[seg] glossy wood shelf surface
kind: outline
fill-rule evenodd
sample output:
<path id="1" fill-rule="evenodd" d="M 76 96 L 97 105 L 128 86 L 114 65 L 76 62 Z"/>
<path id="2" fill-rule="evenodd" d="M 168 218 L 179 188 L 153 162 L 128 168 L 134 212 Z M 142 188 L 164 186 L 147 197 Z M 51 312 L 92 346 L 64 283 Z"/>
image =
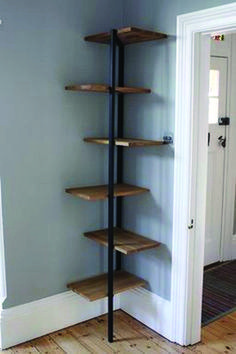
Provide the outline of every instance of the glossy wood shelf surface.
<path id="1" fill-rule="evenodd" d="M 123 45 L 124 45 L 143 42 L 163 39 L 168 37 L 167 36 L 167 35 L 163 33 L 147 30 L 135 27 L 127 27 L 117 30 L 117 34 L 119 39 Z M 90 35 L 85 37 L 85 41 L 86 41 L 105 44 L 110 44 L 111 36 L 110 32 L 104 32 L 106 33 L 101 33 L 93 35 Z"/>
<path id="2" fill-rule="evenodd" d="M 114 248 L 115 250 L 127 255 L 150 249 L 156 248 L 160 246 L 160 243 L 135 233 L 119 228 L 114 228 Z M 102 230 L 91 231 L 83 234 L 84 236 L 104 246 L 108 247 L 108 229 L 104 229 Z"/>
<path id="3" fill-rule="evenodd" d="M 157 146 L 167 144 L 162 140 L 158 141 L 150 140 L 139 139 L 127 138 L 116 138 L 115 140 L 115 144 L 116 146 L 131 147 L 140 147 L 153 146 Z M 100 138 L 92 137 L 87 137 L 83 139 L 85 142 L 98 144 L 107 145 L 109 144 L 109 139 L 105 137 Z"/>
<path id="4" fill-rule="evenodd" d="M 75 188 L 68 188 L 67 187 L 66 192 L 80 198 L 87 200 L 97 200 L 106 199 L 108 196 L 108 186 L 106 185 L 99 185 L 97 186 L 90 186 Z M 149 192 L 149 189 L 132 185 L 126 184 L 115 184 L 114 187 L 114 197 L 118 197 L 129 196 L 140 194 L 147 192 Z"/>
<path id="5" fill-rule="evenodd" d="M 72 84 L 74 85 L 69 85 L 65 86 L 65 90 L 74 91 L 88 92 L 105 93 L 109 93 L 110 89 L 110 86 L 105 84 Z M 151 90 L 146 88 L 134 87 L 119 87 L 119 86 L 114 90 L 118 93 L 127 94 L 146 94 L 151 93 Z"/>
<path id="6" fill-rule="evenodd" d="M 90 301 L 94 301 L 103 298 L 107 296 L 107 273 L 92 277 L 87 279 L 69 284 L 67 286 L 68 288 Z M 146 282 L 142 279 L 132 274 L 125 271 L 120 270 L 118 271 L 114 271 L 114 294 L 120 293 L 140 286 L 145 286 Z"/>

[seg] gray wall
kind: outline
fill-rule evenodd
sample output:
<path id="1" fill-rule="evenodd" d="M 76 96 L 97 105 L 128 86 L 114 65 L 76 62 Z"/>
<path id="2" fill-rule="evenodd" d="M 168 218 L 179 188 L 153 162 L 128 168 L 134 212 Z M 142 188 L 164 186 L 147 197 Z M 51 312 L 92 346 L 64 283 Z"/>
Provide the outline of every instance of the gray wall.
<path id="1" fill-rule="evenodd" d="M 132 25 L 161 31 L 169 34 L 169 39 L 156 43 L 148 43 L 130 46 L 126 50 L 126 84 L 133 84 L 151 88 L 153 93 L 147 97 L 125 97 L 126 106 L 125 111 L 126 133 L 132 136 L 155 139 L 161 137 L 165 134 L 174 134 L 175 84 L 176 38 L 176 16 L 182 14 L 232 2 L 228 1 L 211 0 L 205 1 L 167 0 L 125 0 L 124 5 L 124 25 Z M 151 191 L 149 195 L 132 198 L 125 200 L 125 210 L 124 214 L 126 227 L 163 242 L 163 246 L 157 250 L 152 250 L 125 258 L 125 268 L 149 281 L 150 289 L 155 293 L 170 300 L 171 280 L 172 215 L 173 203 L 173 179 L 174 155 L 172 147 L 164 147 L 138 150 L 126 152 L 126 179 L 130 182 L 134 182 L 141 186 L 149 187 Z"/>
<path id="2" fill-rule="evenodd" d="M 64 291 L 68 282 L 104 271 L 104 250 L 81 236 L 84 231 L 105 226 L 105 205 L 99 202 L 91 203 L 66 195 L 63 189 L 70 186 L 104 183 L 106 179 L 106 149 L 83 143 L 82 138 L 87 135 L 106 134 L 107 97 L 100 95 L 71 93 L 63 90 L 65 84 L 76 82 L 107 82 L 108 47 L 83 42 L 83 35 L 118 27 L 123 23 L 157 29 L 170 34 L 168 41 L 132 46 L 127 49 L 126 83 L 153 88 L 152 96 L 126 97 L 126 131 L 128 135 L 154 139 L 174 131 L 175 48 L 176 15 L 183 13 L 226 3 L 231 1 L 204 1 L 192 2 L 182 1 L 126 0 L 122 1 L 110 0 L 0 0 L 0 18 L 4 21 L 0 31 L 0 49 L 1 53 L 0 80 L 1 113 L 0 118 L 0 175 L 2 186 L 3 216 L 5 245 L 7 289 L 8 295 L 4 308 L 28 302 Z M 166 298 L 170 298 L 170 289 L 173 180 L 173 151 L 171 147 L 156 148 L 126 151 L 125 160 L 127 181 L 150 187 L 151 194 L 126 199 L 124 217 L 126 226 L 150 237 L 160 240 L 163 244 L 162 248 L 129 258 L 125 266 L 150 281 L 150 290 Z"/>
<path id="3" fill-rule="evenodd" d="M 8 296 L 4 304 L 6 308 L 65 291 L 67 282 L 95 274 L 103 270 L 103 251 L 96 244 L 83 238 L 82 233 L 91 229 L 104 226 L 103 203 L 91 203 L 77 199 L 65 194 L 64 188 L 71 186 L 104 183 L 104 167 L 105 149 L 83 143 L 82 138 L 87 135 L 104 134 L 106 122 L 107 100 L 106 95 L 80 94 L 64 91 L 65 84 L 76 82 L 107 82 L 108 47 L 83 42 L 83 36 L 94 32 L 108 30 L 112 27 L 120 25 L 122 10 L 120 2 L 107 0 L 10 0 L 6 1 L 0 0 L 0 17 L 3 21 L 3 26 L 0 30 L 0 50 L 1 54 L 0 81 L 1 112 L 0 119 L 0 175 L 2 184 L 3 214 L 5 245 L 7 289 Z"/>

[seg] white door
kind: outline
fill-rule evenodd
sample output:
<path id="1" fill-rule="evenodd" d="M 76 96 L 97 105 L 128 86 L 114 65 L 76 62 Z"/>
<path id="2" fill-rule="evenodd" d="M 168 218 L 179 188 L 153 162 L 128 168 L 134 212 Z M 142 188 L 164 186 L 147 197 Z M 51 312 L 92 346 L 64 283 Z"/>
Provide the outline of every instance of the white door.
<path id="1" fill-rule="evenodd" d="M 218 124 L 218 117 L 226 117 L 227 80 L 227 58 L 221 57 L 215 57 L 211 56 L 209 90 L 209 123 L 208 146 L 208 169 L 207 192 L 206 224 L 205 245 L 205 253 L 204 264 L 207 265 L 221 260 L 222 221 L 223 207 L 224 174 L 225 152 L 225 146 L 226 127 Z"/>

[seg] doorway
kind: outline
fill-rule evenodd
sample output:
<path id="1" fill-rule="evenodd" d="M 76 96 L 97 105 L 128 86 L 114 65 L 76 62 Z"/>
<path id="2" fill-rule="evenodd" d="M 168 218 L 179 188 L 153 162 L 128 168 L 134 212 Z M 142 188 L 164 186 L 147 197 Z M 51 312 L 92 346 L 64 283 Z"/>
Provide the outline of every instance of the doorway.
<path id="1" fill-rule="evenodd" d="M 232 104 L 231 85 L 234 85 L 236 78 L 234 78 L 232 58 L 232 51 L 236 45 L 236 34 L 229 34 L 213 35 L 210 39 L 210 60 L 209 83 L 208 135 L 208 157 L 207 180 L 206 211 L 204 266 L 208 266 L 213 263 L 225 261 L 233 257 L 223 250 L 230 247 L 224 247 L 224 243 L 231 241 L 225 235 L 226 231 L 224 225 L 229 222 L 228 228 L 233 236 L 233 220 L 228 219 L 224 220 L 226 214 L 224 209 L 230 196 L 227 192 L 231 194 L 234 189 L 234 180 L 227 181 L 228 171 L 228 166 L 227 161 L 232 138 L 235 140 L 236 136 L 229 138 L 230 126 L 230 119 L 229 115 Z M 234 213 L 234 207 L 235 201 L 231 201 L 229 212 L 232 216 Z M 231 184 L 227 190 L 226 186 L 227 182 Z M 229 161 L 231 165 L 235 161 Z"/>
<path id="2" fill-rule="evenodd" d="M 232 90 L 231 86 L 236 85 L 236 78 L 233 71 L 232 52 L 236 46 L 236 35 L 232 33 L 226 35 L 222 34 L 212 35 L 210 39 L 209 98 L 208 121 L 208 157 L 207 180 L 206 203 L 206 218 L 205 239 L 204 262 L 203 290 L 202 305 L 202 326 L 214 321 L 225 314 L 231 311 L 236 305 L 236 262 L 228 261 L 232 258 L 236 258 L 236 252 L 231 254 L 224 254 L 224 243 L 230 243 L 230 238 L 224 236 L 226 222 L 230 222 L 229 218 L 225 221 L 225 204 L 231 195 L 226 195 L 227 189 L 233 191 L 236 185 L 232 179 L 230 188 L 226 188 L 227 179 L 229 166 L 226 163 L 227 156 L 231 161 L 229 154 L 230 146 L 232 143 L 229 138 L 230 126 L 230 108 L 234 98 L 231 94 Z M 231 231 L 231 237 L 233 237 L 235 219 L 231 223 L 228 227 Z M 231 203 L 230 215 L 234 215 L 235 201 Z M 231 139 L 236 140 L 236 133 Z M 234 160 L 228 164 L 236 164 Z M 236 149 L 233 154 L 236 155 Z"/>
<path id="3" fill-rule="evenodd" d="M 174 191 L 173 236 L 172 261 L 172 291 L 171 296 L 172 300 L 173 340 L 183 345 L 193 344 L 199 341 L 201 336 L 201 323 L 202 289 L 205 239 L 206 211 L 207 167 L 208 147 L 207 143 L 208 133 L 208 104 L 209 72 L 210 62 L 206 60 L 206 56 L 210 57 L 210 36 L 213 32 L 224 31 L 224 33 L 235 31 L 236 27 L 236 3 L 230 4 L 179 16 L 177 20 L 177 64 L 176 97 L 175 162 Z M 231 235 L 230 247 L 228 242 L 223 243 L 228 246 L 222 251 L 232 253 L 235 244 Z M 233 178 L 234 169 L 229 163 L 228 156 L 225 163 L 231 168 L 226 179 Z M 224 210 L 226 217 L 234 218 L 227 211 L 228 201 Z M 235 121 L 231 126 L 229 137 L 236 128 Z M 229 200 L 233 201 L 235 196 L 231 189 Z M 230 230 L 226 231 L 225 237 L 230 237 Z M 226 182 L 227 189 L 230 184 Z M 235 113 L 235 101 L 233 108 Z M 228 225 L 224 226 L 227 230 Z"/>
<path id="4" fill-rule="evenodd" d="M 205 241 L 204 266 L 221 261 L 221 255 L 222 235 L 223 231 L 222 226 L 223 218 L 224 182 L 225 158 L 225 150 L 228 146 L 228 142 L 226 142 L 226 130 L 229 126 L 219 124 L 219 117 L 226 117 L 227 87 L 228 57 L 219 57 L 211 55 L 210 60 L 209 91 L 209 104 L 208 127 L 208 161 L 207 184 L 206 209 L 206 222 Z"/>

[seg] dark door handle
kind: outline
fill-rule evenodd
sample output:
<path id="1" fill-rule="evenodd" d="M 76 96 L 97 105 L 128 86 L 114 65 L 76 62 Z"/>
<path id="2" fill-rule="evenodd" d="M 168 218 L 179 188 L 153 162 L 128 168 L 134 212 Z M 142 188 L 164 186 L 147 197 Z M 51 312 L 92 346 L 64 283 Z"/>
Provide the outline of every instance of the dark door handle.
<path id="1" fill-rule="evenodd" d="M 224 148 L 226 147 L 226 137 L 220 136 L 219 138 L 218 136 L 218 141 L 220 145 Z"/>

